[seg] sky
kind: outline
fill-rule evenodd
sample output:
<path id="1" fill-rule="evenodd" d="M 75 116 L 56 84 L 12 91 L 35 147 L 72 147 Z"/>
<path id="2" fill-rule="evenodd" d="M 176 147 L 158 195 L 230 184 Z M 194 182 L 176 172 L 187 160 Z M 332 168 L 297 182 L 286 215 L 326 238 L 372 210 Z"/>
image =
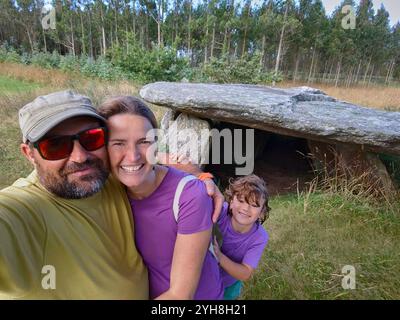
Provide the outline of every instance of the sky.
<path id="1" fill-rule="evenodd" d="M 389 13 L 390 22 L 392 26 L 397 23 L 400 19 L 400 0 L 372 0 L 374 7 L 375 12 L 380 8 L 381 4 L 383 4 L 385 8 Z M 329 16 L 333 11 L 342 1 L 340 0 L 321 0 L 325 6 L 326 12 Z M 357 4 L 361 1 L 358 0 L 354 0 Z"/>
<path id="2" fill-rule="evenodd" d="M 389 13 L 390 22 L 391 26 L 395 25 L 400 19 L 400 0 L 372 0 L 374 7 L 375 13 L 380 7 L 382 3 L 385 8 Z M 333 12 L 335 8 L 341 4 L 342 0 L 321 0 L 324 5 L 327 15 L 329 15 Z M 253 3 L 260 4 L 264 1 L 260 0 L 252 0 Z M 360 0 L 355 0 L 355 2 L 358 6 Z M 199 2 L 199 0 L 195 1 L 193 2 Z M 243 1 L 245 0 L 238 0 Z"/>

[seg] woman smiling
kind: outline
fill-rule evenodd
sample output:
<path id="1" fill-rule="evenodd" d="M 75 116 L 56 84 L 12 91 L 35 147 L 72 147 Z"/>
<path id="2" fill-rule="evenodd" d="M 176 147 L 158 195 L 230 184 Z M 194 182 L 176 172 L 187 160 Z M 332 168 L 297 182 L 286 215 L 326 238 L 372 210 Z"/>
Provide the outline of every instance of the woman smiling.
<path id="1" fill-rule="evenodd" d="M 217 261 L 208 250 L 211 241 L 212 219 L 212 200 L 207 194 L 205 186 L 202 181 L 190 177 L 185 173 L 170 167 L 155 164 L 147 158 L 151 147 L 154 148 L 155 136 L 151 134 L 157 127 L 156 119 L 150 109 L 139 99 L 128 95 L 107 100 L 101 107 L 99 111 L 107 120 L 109 132 L 108 150 L 112 172 L 126 188 L 135 221 L 135 242 L 149 270 L 150 299 L 221 299 L 223 295 L 223 287 L 219 272 Z M 178 215 L 175 217 L 173 206 L 178 187 L 184 179 L 186 182 L 178 199 Z"/>

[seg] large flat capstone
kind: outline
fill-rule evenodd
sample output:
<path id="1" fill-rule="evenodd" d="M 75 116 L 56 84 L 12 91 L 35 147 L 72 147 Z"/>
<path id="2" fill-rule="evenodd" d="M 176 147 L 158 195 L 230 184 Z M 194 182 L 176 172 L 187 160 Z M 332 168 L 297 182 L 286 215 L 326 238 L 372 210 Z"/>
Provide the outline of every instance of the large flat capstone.
<path id="1" fill-rule="evenodd" d="M 307 87 L 284 89 L 255 85 L 183 83 L 156 82 L 145 86 L 140 90 L 140 96 L 148 102 L 204 118 L 234 123 L 275 133 L 331 143 L 342 143 L 360 145 L 366 151 L 400 154 L 400 112 L 390 112 L 370 109 L 341 101 L 331 97 L 319 90 Z"/>

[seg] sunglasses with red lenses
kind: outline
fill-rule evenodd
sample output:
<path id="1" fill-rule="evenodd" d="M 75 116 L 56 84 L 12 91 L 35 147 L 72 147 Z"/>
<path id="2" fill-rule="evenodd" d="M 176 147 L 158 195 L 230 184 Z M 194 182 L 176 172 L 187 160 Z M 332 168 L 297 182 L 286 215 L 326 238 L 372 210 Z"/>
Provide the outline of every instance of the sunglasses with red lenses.
<path id="1" fill-rule="evenodd" d="M 37 142 L 33 143 L 33 145 L 38 151 L 42 158 L 46 160 L 59 160 L 67 158 L 72 152 L 74 147 L 74 140 L 78 140 L 81 146 L 87 151 L 94 151 L 106 145 L 107 137 L 107 129 L 103 127 L 96 128 L 85 130 L 74 135 L 62 136 L 56 136 L 40 140 Z"/>

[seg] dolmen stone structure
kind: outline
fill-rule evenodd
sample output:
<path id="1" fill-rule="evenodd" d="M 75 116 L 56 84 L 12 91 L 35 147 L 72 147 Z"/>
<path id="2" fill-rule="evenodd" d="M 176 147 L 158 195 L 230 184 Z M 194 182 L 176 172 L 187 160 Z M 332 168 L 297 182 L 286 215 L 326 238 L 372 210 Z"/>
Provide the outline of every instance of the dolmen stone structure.
<path id="1" fill-rule="evenodd" d="M 354 169 L 353 173 L 369 170 L 380 179 L 380 186 L 392 191 L 395 187 L 385 167 L 379 158 L 378 154 L 400 155 L 400 112 L 392 112 L 370 109 L 338 100 L 317 89 L 306 87 L 300 87 L 284 89 L 258 85 L 183 83 L 157 82 L 144 86 L 140 91 L 140 96 L 146 101 L 158 106 L 166 107 L 172 110 L 165 114 L 161 124 L 161 129 L 168 129 L 174 121 L 178 121 L 177 129 L 190 128 L 196 130 L 215 127 L 217 123 L 223 123 L 241 126 L 272 134 L 303 139 L 307 141 L 308 153 L 312 155 L 314 169 L 335 163 L 336 168 L 339 160 L 341 166 Z M 268 143 L 267 134 L 255 142 L 256 154 Z M 197 142 L 201 145 L 202 155 L 208 155 L 210 145 L 204 139 Z"/>

